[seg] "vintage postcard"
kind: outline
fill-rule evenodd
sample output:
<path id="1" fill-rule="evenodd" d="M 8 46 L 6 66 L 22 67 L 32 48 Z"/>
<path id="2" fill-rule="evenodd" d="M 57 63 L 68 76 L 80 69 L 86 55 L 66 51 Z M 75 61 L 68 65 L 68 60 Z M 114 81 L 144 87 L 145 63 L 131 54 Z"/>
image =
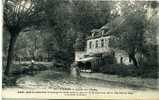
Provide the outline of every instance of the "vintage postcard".
<path id="1" fill-rule="evenodd" d="M 159 73 L 158 58 L 159 52 L 158 48 L 159 44 L 159 1 L 148 1 L 128 0 L 124 1 L 104 0 L 2 0 L 3 9 L 2 14 L 3 15 L 2 40 L 2 100 L 17 100 L 26 99 L 30 100 L 39 99 L 45 100 L 50 99 L 119 99 L 143 100 L 144 99 L 159 100 L 159 79 L 158 77 Z"/>

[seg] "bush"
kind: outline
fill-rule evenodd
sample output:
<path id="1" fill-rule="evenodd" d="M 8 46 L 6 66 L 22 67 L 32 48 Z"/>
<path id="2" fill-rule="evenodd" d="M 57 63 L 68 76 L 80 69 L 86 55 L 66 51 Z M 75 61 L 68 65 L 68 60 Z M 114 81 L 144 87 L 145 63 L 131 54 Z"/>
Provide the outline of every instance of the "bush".
<path id="1" fill-rule="evenodd" d="M 146 66 L 141 66 L 140 76 L 144 78 L 157 78 L 158 76 L 158 67 L 156 66 L 152 66 L 152 65 L 150 66 L 146 65 L 148 66 L 144 65 Z"/>
<path id="2" fill-rule="evenodd" d="M 136 73 L 133 73 L 136 71 L 135 66 L 131 65 L 130 66 L 119 64 L 108 64 L 110 65 L 105 65 L 100 67 L 98 72 L 107 73 L 108 74 L 112 74 L 124 76 L 136 76 Z"/>
<path id="3" fill-rule="evenodd" d="M 139 66 L 139 68 L 137 68 L 133 65 L 129 65 L 115 64 L 108 64 L 110 65 L 106 65 L 99 67 L 94 71 L 108 74 L 110 74 L 124 76 L 131 76 L 135 77 L 150 78 L 157 78 L 157 71 L 156 66 L 149 66 L 145 67 L 147 66 L 142 67 L 144 66 Z"/>

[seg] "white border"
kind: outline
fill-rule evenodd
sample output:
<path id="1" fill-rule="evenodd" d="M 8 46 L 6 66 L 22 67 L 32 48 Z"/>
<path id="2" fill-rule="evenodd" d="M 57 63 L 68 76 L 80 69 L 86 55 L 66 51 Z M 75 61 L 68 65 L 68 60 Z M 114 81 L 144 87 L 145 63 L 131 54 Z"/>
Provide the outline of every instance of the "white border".
<path id="1" fill-rule="evenodd" d="M 0 100 L 2 100 L 2 37 L 3 35 L 2 34 L 3 30 L 2 32 L 3 19 L 3 9 L 2 0 L 0 0 L 0 67 L 1 65 L 0 72 L 0 86 L 1 90 L 0 88 L 1 97 L 0 95 Z"/>
<path id="2" fill-rule="evenodd" d="M 2 100 L 2 43 L 3 45 L 2 40 L 3 34 L 2 36 L 3 30 L 2 31 L 3 27 L 3 7 L 2 0 L 0 0 L 0 67 L 1 65 L 0 72 L 0 88 L 1 86 L 0 90 L 1 96 L 0 95 L 0 100 Z M 137 1 L 159 1 L 159 0 L 134 0 Z M 111 0 L 114 1 L 130 1 L 128 0 Z M 99 1 L 112 1 L 110 0 L 96 0 Z M 146 96 L 150 95 L 149 93 L 148 95 L 144 95 Z M 159 40 L 157 40 L 158 42 L 159 44 Z M 159 35 L 159 34 L 158 33 L 158 35 Z M 140 94 L 140 96 L 141 96 L 141 95 Z"/>

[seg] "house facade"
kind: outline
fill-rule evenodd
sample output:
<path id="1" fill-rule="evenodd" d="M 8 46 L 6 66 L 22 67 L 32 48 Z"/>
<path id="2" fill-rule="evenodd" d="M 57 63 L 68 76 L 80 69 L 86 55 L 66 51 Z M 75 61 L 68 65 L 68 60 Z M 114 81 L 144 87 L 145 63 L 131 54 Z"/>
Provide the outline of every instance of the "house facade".
<path id="1" fill-rule="evenodd" d="M 114 38 L 114 36 L 109 34 L 109 25 L 106 25 L 99 29 L 93 29 L 91 32 L 91 34 L 88 38 L 87 36 L 86 46 L 84 51 L 75 51 L 75 62 L 78 63 L 79 63 L 86 68 L 90 68 L 99 66 L 107 64 L 113 64 L 115 63 L 120 64 L 124 64 L 128 65 L 133 63 L 129 60 L 128 54 L 125 51 L 121 50 L 119 50 L 112 48 L 110 43 L 110 39 Z"/>

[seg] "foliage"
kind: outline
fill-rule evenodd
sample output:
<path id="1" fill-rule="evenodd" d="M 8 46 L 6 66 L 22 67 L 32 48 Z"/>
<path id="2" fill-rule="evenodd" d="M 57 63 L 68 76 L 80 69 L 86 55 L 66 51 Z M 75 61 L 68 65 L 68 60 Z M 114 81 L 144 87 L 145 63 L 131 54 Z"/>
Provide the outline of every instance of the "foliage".
<path id="1" fill-rule="evenodd" d="M 150 69 L 151 68 L 147 69 L 142 69 L 143 73 L 140 72 L 140 70 L 136 69 L 135 66 L 131 65 L 127 66 L 128 65 L 116 64 L 110 64 L 112 65 L 101 66 L 98 70 L 98 72 L 101 72 L 107 74 L 119 75 L 123 77 L 131 76 L 134 77 L 138 76 L 136 77 L 147 78 L 152 78 L 156 79 L 158 77 L 157 74 L 156 68 L 154 67 Z"/>
<path id="2" fill-rule="evenodd" d="M 28 2 L 24 2 L 23 0 L 5 0 L 4 5 L 4 27 L 3 38 L 4 36 L 3 48 L 6 56 L 8 54 L 8 67 L 11 62 L 11 57 L 16 56 L 22 56 L 24 57 L 29 56 L 34 58 L 38 58 L 40 54 L 41 55 L 47 56 L 49 61 L 55 62 L 57 66 L 69 66 L 74 60 L 74 54 L 75 50 L 84 50 L 86 45 L 86 37 L 90 35 L 90 31 L 93 29 L 98 29 L 104 25 L 110 22 L 110 29 L 109 31 L 114 37 L 111 42 L 110 46 L 114 48 L 125 50 L 133 61 L 137 68 L 140 66 L 139 59 L 141 57 L 137 57 L 137 55 L 143 55 L 143 63 L 147 66 L 151 66 L 144 62 L 149 58 L 148 62 L 158 58 L 155 56 L 157 49 L 151 50 L 152 48 L 156 48 L 157 41 L 156 36 L 158 32 L 158 17 L 156 13 L 148 19 L 147 14 L 148 9 L 151 2 L 147 2 L 143 1 L 142 2 L 136 1 L 103 1 L 89 0 L 85 1 L 69 0 L 28 0 Z M 152 5 L 155 10 L 157 6 L 153 1 Z M 12 53 L 15 49 L 15 54 Z M 5 51 L 8 50 L 8 53 Z M 5 72 L 8 73 L 8 71 Z"/>
<path id="3" fill-rule="evenodd" d="M 99 2 L 95 1 L 73 1 L 73 5 L 74 17 L 73 22 L 76 26 L 76 27 L 80 32 L 89 33 L 92 29 L 96 28 L 100 28 L 102 26 L 107 23 L 110 16 L 110 8 L 108 2 L 100 1 Z"/>
<path id="4" fill-rule="evenodd" d="M 68 63 L 72 63 L 72 62 L 74 58 L 74 49 L 77 49 L 75 50 L 82 48 L 82 51 L 85 46 L 85 37 L 89 35 L 89 31 L 93 29 L 94 28 L 98 28 L 100 27 L 107 22 L 107 17 L 109 17 L 109 6 L 104 6 L 109 4 L 107 4 L 103 2 L 89 1 L 69 1 L 47 0 L 45 7 L 45 10 L 48 21 L 49 26 L 50 34 L 46 43 L 46 49 L 50 52 L 49 54 L 51 57 L 51 59 L 59 59 L 61 60 L 66 57 L 68 59 L 66 59 Z M 62 56 L 62 57 L 60 56 L 61 54 Z M 90 6 L 89 8 L 87 7 Z M 49 6 L 49 10 L 48 8 Z"/>
<path id="5" fill-rule="evenodd" d="M 144 37 L 143 36 L 145 29 L 146 15 L 144 8 L 141 6 L 140 8 L 138 4 L 134 2 L 134 4 L 128 5 L 127 6 L 128 2 L 124 2 L 125 5 L 121 9 L 121 17 L 123 18 L 122 21 L 119 22 L 122 24 L 117 24 L 120 26 L 115 26 L 119 28 L 113 28 L 116 29 L 113 34 L 116 36 L 115 43 L 112 43 L 111 47 L 112 46 L 113 46 L 119 49 L 125 50 L 129 55 L 130 59 L 133 61 L 135 66 L 138 67 L 138 65 L 137 58 L 135 56 L 137 52 L 142 52 L 143 48 Z M 112 23 L 115 24 L 117 23 Z M 123 5 L 123 2 L 122 3 Z"/>
<path id="6" fill-rule="evenodd" d="M 29 57 L 35 60 L 39 57 L 41 56 L 43 57 L 47 57 L 47 54 L 45 52 L 43 42 L 44 44 L 44 37 L 46 34 L 46 32 L 43 33 L 43 31 L 33 30 L 32 31 L 24 32 L 21 34 L 19 36 L 16 43 L 15 50 L 15 56 L 23 58 L 25 57 Z"/>
<path id="7" fill-rule="evenodd" d="M 28 1 L 20 0 L 5 0 L 3 6 L 4 4 L 4 10 L 3 15 L 4 13 L 4 29 L 6 29 L 10 34 L 10 39 L 8 52 L 7 63 L 5 71 L 5 74 L 8 75 L 10 67 L 14 53 L 14 48 L 16 41 L 17 38 L 20 32 L 24 29 L 30 25 L 35 24 L 37 24 L 37 21 L 41 20 L 41 17 L 38 15 L 42 15 L 41 8 L 43 7 L 38 5 L 42 3 L 38 1 L 40 0 L 26 0 Z"/>

